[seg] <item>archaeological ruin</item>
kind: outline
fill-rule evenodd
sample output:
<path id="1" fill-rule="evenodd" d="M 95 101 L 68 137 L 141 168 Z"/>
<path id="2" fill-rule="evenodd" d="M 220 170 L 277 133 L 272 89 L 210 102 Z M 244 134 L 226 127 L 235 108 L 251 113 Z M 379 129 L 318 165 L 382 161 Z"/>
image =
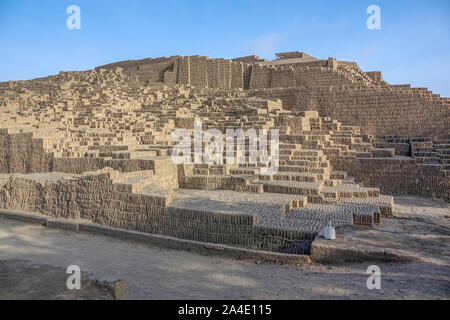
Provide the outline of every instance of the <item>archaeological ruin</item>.
<path id="1" fill-rule="evenodd" d="M 44 78 L 0 83 L 0 208 L 98 224 L 110 227 L 204 242 L 293 254 L 308 254 L 311 243 L 331 221 L 333 226 L 350 225 L 376 226 L 384 217 L 395 215 L 394 194 L 409 194 L 450 200 L 449 174 L 450 170 L 450 100 L 423 88 L 388 84 L 379 71 L 363 72 L 356 63 L 329 59 L 318 59 L 302 52 L 277 53 L 277 60 L 269 61 L 253 56 L 231 59 L 214 59 L 203 56 L 177 56 L 118 62 L 86 71 L 64 72 Z M 223 133 L 230 129 L 279 131 L 278 168 L 269 174 L 263 174 L 270 164 L 259 155 L 257 163 L 249 161 L 251 150 L 246 150 L 242 163 L 173 162 L 173 148 L 179 143 L 172 138 L 175 129 L 186 129 L 192 136 L 196 120 L 201 122 L 204 130 L 215 129 Z M 199 148 L 204 150 L 209 143 L 203 141 Z M 274 149 L 269 142 L 268 154 Z M 244 146 L 251 143 L 244 137 Z M 189 145 L 194 154 L 195 145 Z"/>

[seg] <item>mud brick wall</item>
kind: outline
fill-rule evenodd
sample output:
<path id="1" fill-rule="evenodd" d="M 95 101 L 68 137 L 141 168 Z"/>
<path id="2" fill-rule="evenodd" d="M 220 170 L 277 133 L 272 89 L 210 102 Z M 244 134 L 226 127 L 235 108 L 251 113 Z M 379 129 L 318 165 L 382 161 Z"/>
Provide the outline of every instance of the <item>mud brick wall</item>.
<path id="1" fill-rule="evenodd" d="M 105 167 L 105 162 L 103 158 L 54 158 L 53 163 L 53 170 L 51 171 L 58 172 L 62 172 L 76 174 L 80 174 L 86 171 L 95 171 Z"/>
<path id="2" fill-rule="evenodd" d="M 441 198 L 450 201 L 450 179 L 440 170 L 435 166 L 425 166 L 417 165 L 414 159 L 408 160 L 381 159 L 343 158 L 335 157 L 330 161 L 334 170 L 340 170 L 347 171 L 349 175 L 354 176 L 357 182 L 361 182 L 366 186 L 379 187 L 382 193 L 419 195 L 421 196 Z"/>
<path id="3" fill-rule="evenodd" d="M 344 84 L 349 80 L 343 79 L 330 69 L 326 68 L 293 68 L 294 83 L 295 87 L 315 87 L 340 85 Z"/>
<path id="4" fill-rule="evenodd" d="M 164 83 L 168 85 L 176 85 L 177 83 L 177 72 L 173 71 L 166 71 L 164 74 Z M 175 70 L 179 69 L 178 68 L 178 64 L 172 68 Z"/>
<path id="5" fill-rule="evenodd" d="M 253 231 L 254 217 L 246 215 L 230 215 L 193 210 L 188 210 L 170 207 L 151 207 L 145 216 L 142 216 L 143 220 L 141 224 L 135 225 L 133 229 L 138 231 L 165 235 L 185 239 L 207 242 L 247 245 L 251 245 L 251 236 Z M 121 225 L 122 229 L 127 225 Z"/>
<path id="6" fill-rule="evenodd" d="M 383 82 L 384 80 L 382 73 L 383 72 L 377 71 L 374 71 L 370 72 L 366 72 L 364 73 L 372 79 L 379 82 Z"/>
<path id="7" fill-rule="evenodd" d="M 219 86 L 218 72 L 219 68 L 218 63 L 218 59 L 212 59 L 207 61 L 207 73 L 208 83 L 208 87 L 214 88 L 218 88 Z"/>
<path id="8" fill-rule="evenodd" d="M 190 83 L 190 57 L 180 57 L 178 63 L 178 72 L 177 83 L 180 84 L 185 84 L 189 85 Z"/>
<path id="9" fill-rule="evenodd" d="M 168 58 L 148 59 L 112 64 L 104 67 L 120 66 L 141 74 L 150 79 L 171 85 L 180 84 L 226 89 L 230 88 L 261 89 L 266 99 L 283 98 L 285 108 L 298 111 L 315 110 L 326 116 L 334 118 L 348 125 L 360 126 L 363 133 L 378 136 L 388 135 L 429 136 L 435 138 L 450 137 L 450 107 L 448 99 L 443 99 L 423 88 L 412 88 L 408 85 L 391 85 L 384 83 L 380 71 L 363 73 L 355 62 L 338 61 L 333 58 L 275 67 L 255 63 L 255 57 L 246 57 L 237 60 L 215 59 L 199 56 L 183 57 L 175 56 Z M 349 73 L 349 67 L 355 74 Z"/>
<path id="10" fill-rule="evenodd" d="M 155 160 L 137 159 L 108 159 L 106 160 L 102 158 L 54 158 L 53 165 L 54 172 L 62 172 L 76 174 L 81 174 L 87 171 L 96 171 L 106 167 L 108 167 L 121 172 L 128 172 L 148 170 L 153 170 L 155 167 Z"/>
<path id="11" fill-rule="evenodd" d="M 77 188 L 79 192 L 80 187 L 69 183 L 61 184 L 53 184 L 41 183 L 36 181 L 23 178 L 12 178 L 0 190 L 0 207 L 12 210 L 22 210 L 28 212 L 35 212 L 50 216 L 77 220 L 81 219 L 80 211 L 86 202 L 76 194 Z"/>
<path id="12" fill-rule="evenodd" d="M 177 80 L 179 64 L 179 59 L 175 59 L 172 64 L 164 73 L 164 83 L 168 85 L 175 85 L 177 84 Z"/>
<path id="13" fill-rule="evenodd" d="M 244 76 L 243 74 L 244 80 L 244 90 L 249 90 L 250 86 L 251 75 L 252 71 L 252 66 L 250 65 L 244 65 Z"/>
<path id="14" fill-rule="evenodd" d="M 175 165 L 170 157 L 165 158 L 167 159 L 158 159 L 153 161 L 154 171 L 153 183 L 163 188 L 168 189 L 179 189 L 178 174 L 178 170 L 176 165 Z"/>
<path id="15" fill-rule="evenodd" d="M 32 133 L 14 133 L 10 134 L 7 130 L 0 130 L 0 173 L 31 173 L 47 171 L 47 172 L 52 170 L 53 156 L 44 151 L 42 139 L 33 139 Z"/>
<path id="16" fill-rule="evenodd" d="M 264 61 L 257 56 L 253 55 L 250 56 L 243 57 L 232 59 L 233 62 L 235 62 L 252 63 Z"/>
<path id="17" fill-rule="evenodd" d="M 414 136 L 426 136 L 437 138 L 450 136 L 450 109 L 449 104 L 439 100 L 430 101 L 417 95 L 409 94 L 386 89 L 357 90 L 353 89 L 307 88 L 299 87 L 295 88 L 274 88 L 256 90 L 252 93 L 260 98 L 273 99 L 278 98 L 283 100 L 283 107 L 289 110 L 298 111 L 314 110 L 325 116 L 338 120 L 345 125 L 360 126 L 363 134 L 371 134 L 375 136 L 395 135 Z"/>
<path id="18" fill-rule="evenodd" d="M 389 142 L 382 141 L 378 142 L 375 142 L 374 145 L 377 148 L 390 148 L 395 149 L 395 155 L 407 156 L 411 157 L 411 146 L 409 142 L 408 143 L 396 142 Z"/>
<path id="19" fill-rule="evenodd" d="M 100 66 L 96 67 L 95 70 L 106 69 L 114 69 L 118 67 L 125 68 L 129 68 L 136 67 L 135 64 L 136 61 L 134 60 L 124 60 L 126 61 L 121 61 L 113 63 Z M 137 71 L 137 68 L 136 69 Z"/>
<path id="20" fill-rule="evenodd" d="M 9 171 L 9 164 L 10 146 L 10 142 L 7 129 L 0 129 L 0 173 L 8 173 Z"/>
<path id="21" fill-rule="evenodd" d="M 358 71 L 361 71 L 357 63 L 355 62 L 341 61 L 337 61 L 338 68 L 339 66 L 343 66 L 354 69 Z"/>
<path id="22" fill-rule="evenodd" d="M 164 80 L 164 75 L 165 71 L 169 69 L 173 64 L 170 60 L 166 61 L 163 61 L 155 63 L 153 62 L 154 63 L 143 64 L 138 67 L 138 74 L 141 79 L 150 81 L 151 82 L 163 82 Z"/>
<path id="23" fill-rule="evenodd" d="M 350 125 L 359 125 L 364 133 L 380 136 L 385 135 L 397 135 L 442 137 L 450 134 L 450 110 L 449 106 L 438 102 L 434 103 L 425 99 L 413 97 L 409 94 L 383 90 L 364 91 L 356 90 L 336 90 L 332 92 L 320 90 L 312 90 L 309 106 L 325 115 L 329 116 Z M 298 104 L 296 108 L 307 108 Z"/>
<path id="24" fill-rule="evenodd" d="M 289 126 L 291 129 L 291 133 L 296 134 L 303 134 L 303 131 L 309 131 L 311 130 L 311 126 L 310 121 L 306 118 L 294 118 L 286 116 L 279 116 L 275 121 L 275 125 L 278 126 Z"/>
<path id="25" fill-rule="evenodd" d="M 405 86 L 396 86 L 386 85 L 379 87 L 369 87 L 355 83 L 344 75 L 334 72 L 327 61 L 321 61 L 301 64 L 301 67 L 291 67 L 273 68 L 257 65 L 253 66 L 251 76 L 249 89 L 266 89 L 258 91 L 258 96 L 270 99 L 279 98 L 283 100 L 285 108 L 295 111 L 315 110 L 326 116 L 332 117 L 348 125 L 360 126 L 363 133 L 377 136 L 388 135 L 428 136 L 436 138 L 450 136 L 450 106 L 448 101 L 421 89 L 411 89 L 409 85 Z M 358 66 L 348 62 L 346 66 L 359 70 Z M 370 77 L 379 77 L 378 72 L 370 73 Z M 292 73 L 293 79 L 289 79 Z"/>
<path id="26" fill-rule="evenodd" d="M 270 88 L 271 84 L 272 68 L 265 67 L 260 65 L 254 65 L 251 72 L 250 76 L 250 80 L 249 89 Z"/>
<path id="27" fill-rule="evenodd" d="M 187 185 L 186 177 L 191 176 L 193 175 L 194 167 L 194 165 L 192 164 L 181 164 L 177 166 L 178 181 L 180 188 L 185 188 L 183 187 Z"/>
<path id="28" fill-rule="evenodd" d="M 152 159 L 108 159 L 106 160 L 102 158 L 53 158 L 50 165 L 54 170 L 36 170 L 31 172 L 60 172 L 76 174 L 81 174 L 88 171 L 96 171 L 108 167 L 121 172 L 128 172 L 150 170 L 154 170 L 153 183 L 163 188 L 171 189 L 175 189 L 179 187 L 178 182 L 178 177 L 177 168 L 173 163 L 170 158 Z M 30 172 L 22 172 L 25 173 L 32 173 Z"/>
<path id="29" fill-rule="evenodd" d="M 105 168 L 110 168 L 122 172 L 128 172 L 150 170 L 154 170 L 154 175 L 152 179 L 152 183 L 166 189 L 174 189 L 179 188 L 178 181 L 178 173 L 176 165 L 175 166 L 170 158 L 153 159 L 149 160 L 143 159 L 117 159 L 119 160 L 109 159 L 105 160 L 101 158 L 54 158 L 54 172 L 62 172 L 76 174 L 81 174 L 88 171 L 96 171 Z"/>
<path id="30" fill-rule="evenodd" d="M 207 87 L 208 85 L 207 70 L 207 57 L 193 56 L 191 57 L 190 58 L 190 84 L 197 87 Z"/>
<path id="31" fill-rule="evenodd" d="M 235 62 L 225 59 L 209 59 L 208 57 L 200 56 L 190 56 L 188 57 L 182 57 L 178 58 L 178 62 L 174 64 L 173 71 L 177 73 L 176 82 L 178 84 L 183 84 L 192 85 L 198 87 L 206 87 L 223 89 L 238 88 L 244 88 L 245 84 L 245 73 L 249 66 L 241 62 Z M 172 81 L 173 75 L 167 73 L 166 71 L 168 81 Z M 166 84 L 172 84 L 170 83 L 165 81 Z"/>
<path id="32" fill-rule="evenodd" d="M 271 71 L 271 83 L 270 87 L 291 87 L 295 86 L 294 68 L 276 68 Z"/>
<path id="33" fill-rule="evenodd" d="M 254 233 L 253 248 L 260 250 L 288 253 L 293 253 L 310 254 L 310 246 L 316 235 L 315 233 L 273 229 L 261 227 L 254 227 Z"/>
<path id="34" fill-rule="evenodd" d="M 232 68 L 232 64 L 231 60 L 222 59 L 218 59 L 218 68 L 217 72 L 218 84 L 218 88 L 221 89 L 227 89 L 231 88 Z"/>
<path id="35" fill-rule="evenodd" d="M 104 167 L 108 167 L 112 168 L 121 172 L 131 172 L 135 171 L 154 170 L 155 166 L 154 164 L 154 160 L 140 159 L 110 159 L 104 161 Z M 89 170 L 92 171 L 94 170 Z"/>
<path id="36" fill-rule="evenodd" d="M 241 191 L 245 190 L 247 185 L 246 180 L 240 177 L 226 176 L 210 176 L 206 177 L 202 176 L 193 176 L 189 177 L 186 177 L 180 181 L 180 187 L 187 189 L 215 190 L 230 190 Z"/>
<path id="37" fill-rule="evenodd" d="M 156 82 L 166 82 L 166 80 L 172 84 L 177 84 L 172 78 L 176 75 L 165 74 L 168 72 L 172 72 L 176 66 L 175 65 L 178 61 L 178 55 L 173 57 L 164 57 L 153 59 L 151 58 L 139 60 L 129 60 L 105 65 L 95 68 L 96 70 L 105 69 L 114 69 L 119 67 L 124 69 L 127 73 L 138 75 L 139 79 L 143 81 Z"/>
<path id="38" fill-rule="evenodd" d="M 234 63 L 233 62 L 232 67 L 231 88 L 244 88 L 244 64 L 240 62 L 238 63 Z"/>
<path id="39" fill-rule="evenodd" d="M 307 105 L 311 100 L 311 96 L 308 92 L 308 90 L 300 90 L 300 88 L 269 88 L 265 89 L 252 90 L 249 95 L 267 99 L 281 99 L 283 102 L 283 108 L 285 109 L 292 110 L 307 111 L 306 108 L 302 108 L 303 105 Z M 300 106 L 295 105 L 299 101 Z"/>
<path id="40" fill-rule="evenodd" d="M 192 85 L 198 87 L 207 87 L 227 89 L 231 88 L 232 76 L 232 61 L 224 59 L 209 59 L 208 57 L 200 56 L 190 56 L 186 57 L 178 57 L 177 60 L 170 60 L 172 67 L 166 67 L 163 81 L 167 84 L 177 84 Z M 148 67 L 151 68 L 153 64 Z"/>
<path id="41" fill-rule="evenodd" d="M 200 210 L 190 210 L 168 206 L 168 198 L 147 195 L 115 192 L 108 173 L 103 173 L 69 180 L 50 183 L 19 176 L 13 176 L 0 190 L 0 207 L 11 210 L 21 210 L 29 212 L 34 212 L 57 218 L 64 218 L 78 220 L 86 220 L 106 226 L 123 229 L 158 234 L 191 240 L 242 246 L 247 248 L 292 253 L 308 253 L 311 242 L 316 234 L 294 231 L 270 229 L 258 226 L 259 220 L 257 216 L 241 214 L 225 214 L 214 212 L 207 212 Z"/>

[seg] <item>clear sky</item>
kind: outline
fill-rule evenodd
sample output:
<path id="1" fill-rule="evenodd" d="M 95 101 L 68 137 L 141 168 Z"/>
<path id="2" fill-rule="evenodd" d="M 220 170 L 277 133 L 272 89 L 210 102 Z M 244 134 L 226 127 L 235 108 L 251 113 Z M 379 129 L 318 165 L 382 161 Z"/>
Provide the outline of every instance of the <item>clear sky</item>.
<path id="1" fill-rule="evenodd" d="M 364 71 L 381 70 L 387 82 L 398 84 L 410 83 L 414 86 L 427 87 L 444 96 L 450 97 L 450 0 L 444 0 L 327 0 L 302 1 L 248 0 L 63 0 L 0 0 L 0 81 L 28 79 L 71 70 L 87 70 L 99 65 L 123 60 L 176 55 L 201 55 L 230 58 L 254 54 L 267 59 L 275 59 L 274 52 L 303 51 L 320 58 L 334 57 L 340 60 L 356 61 Z M 381 30 L 370 30 L 366 27 L 367 7 L 374 4 L 381 8 Z M 69 30 L 66 26 L 67 15 L 66 10 L 69 5 L 78 5 L 81 10 L 81 30 Z"/>

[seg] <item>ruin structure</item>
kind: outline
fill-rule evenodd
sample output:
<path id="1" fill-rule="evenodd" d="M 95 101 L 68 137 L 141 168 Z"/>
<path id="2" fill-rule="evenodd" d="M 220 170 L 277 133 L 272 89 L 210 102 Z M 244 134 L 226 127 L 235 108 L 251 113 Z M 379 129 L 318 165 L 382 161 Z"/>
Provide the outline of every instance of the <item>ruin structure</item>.
<path id="1" fill-rule="evenodd" d="M 438 197 L 450 201 L 449 175 L 450 165 L 450 101 L 423 88 L 387 84 L 380 72 L 363 72 L 356 63 L 333 59 L 321 60 L 301 52 L 277 53 L 278 59 L 269 62 L 253 55 L 232 60 L 193 56 L 124 61 L 81 72 L 65 72 L 44 78 L 0 83 L 0 208 L 38 213 L 54 217 L 87 221 L 113 227 L 206 242 L 235 245 L 248 248 L 291 253 L 308 253 L 310 244 L 330 221 L 335 226 L 350 224 L 373 226 L 384 217 L 394 214 L 393 194 L 409 194 Z M 262 174 L 265 163 L 217 164 L 175 164 L 171 156 L 174 145 L 172 134 L 178 127 L 193 130 L 194 120 L 201 120 L 205 129 L 214 128 L 224 132 L 228 129 L 279 129 L 279 170 L 271 175 Z"/>

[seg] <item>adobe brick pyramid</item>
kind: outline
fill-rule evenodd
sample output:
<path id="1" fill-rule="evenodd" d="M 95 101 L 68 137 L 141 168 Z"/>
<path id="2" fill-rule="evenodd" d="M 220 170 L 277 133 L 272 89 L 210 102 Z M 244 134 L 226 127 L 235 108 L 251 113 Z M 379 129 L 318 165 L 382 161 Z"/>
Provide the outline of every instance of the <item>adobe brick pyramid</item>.
<path id="1" fill-rule="evenodd" d="M 449 157 L 448 122 L 449 101 L 422 90 L 396 87 L 384 83 L 380 73 L 363 73 L 357 66 L 332 59 L 320 60 L 302 53 L 285 53 L 272 63 L 253 56 L 230 60 L 201 57 L 175 57 L 122 62 L 82 72 L 62 72 L 55 76 L 25 81 L 0 83 L 0 208 L 38 213 L 53 217 L 87 221 L 113 227 L 205 242 L 226 244 L 255 249 L 308 255 L 311 243 L 330 221 L 335 226 L 350 224 L 372 226 L 394 213 L 394 197 L 380 194 L 379 187 L 364 187 L 344 171 L 333 169 L 333 162 L 367 159 L 375 161 L 386 158 L 405 161 L 425 175 L 437 176 L 448 184 Z M 202 122 L 204 130 L 214 128 L 224 133 L 228 129 L 280 130 L 280 164 L 278 172 L 265 176 L 261 171 L 268 164 L 246 162 L 242 164 L 175 164 L 170 156 L 176 143 L 170 137 L 176 128 L 188 128 L 192 134 L 195 120 Z M 420 129 L 430 137 L 416 137 L 405 143 L 400 136 L 408 134 L 408 125 L 399 125 L 396 136 L 382 136 L 394 129 L 382 122 L 387 103 L 406 101 L 436 110 L 433 115 L 421 113 L 420 121 L 428 121 L 434 116 L 432 125 Z M 351 122 L 337 110 L 344 102 L 351 111 L 351 100 L 337 100 L 345 97 L 365 97 L 378 107 L 379 115 L 374 124 L 353 116 Z M 413 143 L 412 154 L 403 156 L 405 144 Z M 371 116 L 365 108 L 356 114 Z M 414 111 L 404 117 L 414 117 Z M 359 120 L 363 126 L 354 125 Z M 373 129 L 381 133 L 375 136 Z M 329 115 L 336 115 L 339 121 Z"/>

